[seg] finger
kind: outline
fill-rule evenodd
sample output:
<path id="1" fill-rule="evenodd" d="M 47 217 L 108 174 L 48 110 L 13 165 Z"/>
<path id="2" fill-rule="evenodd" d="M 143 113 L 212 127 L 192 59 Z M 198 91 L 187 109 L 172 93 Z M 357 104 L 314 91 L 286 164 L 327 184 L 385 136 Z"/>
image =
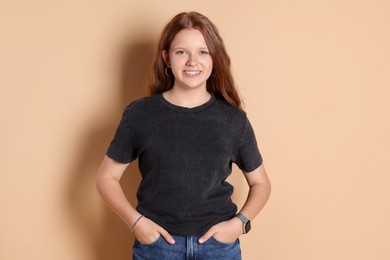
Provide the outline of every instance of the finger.
<path id="1" fill-rule="evenodd" d="M 166 230 L 162 229 L 159 232 L 164 239 L 169 243 L 171 244 L 175 244 L 175 240 L 173 238 Z"/>
<path id="2" fill-rule="evenodd" d="M 213 230 L 212 228 L 208 230 L 203 236 L 199 238 L 198 242 L 202 244 L 202 243 L 206 242 L 209 238 L 213 236 L 215 233 L 214 228 Z"/>

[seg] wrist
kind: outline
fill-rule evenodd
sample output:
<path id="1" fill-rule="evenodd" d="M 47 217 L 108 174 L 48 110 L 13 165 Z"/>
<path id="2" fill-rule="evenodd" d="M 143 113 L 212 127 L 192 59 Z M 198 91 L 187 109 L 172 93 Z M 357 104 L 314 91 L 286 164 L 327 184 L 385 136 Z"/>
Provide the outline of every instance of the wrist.
<path id="1" fill-rule="evenodd" d="M 235 216 L 236 219 L 240 220 L 242 226 L 242 230 L 243 234 L 247 234 L 250 231 L 251 227 L 251 222 L 246 216 L 241 213 L 237 213 Z"/>
<path id="2" fill-rule="evenodd" d="M 134 209 L 126 214 L 123 219 L 125 223 L 128 227 L 130 229 L 132 229 L 132 227 L 137 220 L 142 214 L 136 210 Z"/>
<path id="3" fill-rule="evenodd" d="M 140 214 L 134 222 L 131 227 L 131 231 L 133 232 L 139 222 L 144 216 L 145 215 Z"/>

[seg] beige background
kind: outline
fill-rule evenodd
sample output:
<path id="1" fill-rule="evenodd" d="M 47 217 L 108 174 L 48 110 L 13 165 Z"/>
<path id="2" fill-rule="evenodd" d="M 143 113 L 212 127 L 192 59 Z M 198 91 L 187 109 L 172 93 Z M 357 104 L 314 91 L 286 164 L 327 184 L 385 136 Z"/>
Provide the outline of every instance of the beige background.
<path id="1" fill-rule="evenodd" d="M 184 10 L 197 10 L 208 16 L 219 27 L 233 62 L 233 72 L 255 131 L 273 187 L 270 201 L 254 222 L 252 232 L 241 239 L 244 259 L 288 260 L 383 260 L 390 259 L 390 165 L 390 124 L 389 120 L 390 102 L 390 2 L 377 0 L 289 1 L 285 0 L 265 1 L 144 1 L 126 0 L 6 1 L 0 3 L 0 103 L 1 123 L 0 146 L 0 260 L 27 259 L 86 260 L 129 259 L 134 238 L 121 221 L 104 204 L 95 190 L 94 175 L 113 135 L 124 106 L 133 100 L 145 95 L 145 82 L 156 42 L 163 25 L 175 14 Z M 139 177 L 138 167 L 134 163 L 127 172 L 122 183 L 132 202 Z M 233 198 L 242 205 L 247 191 L 243 177 L 236 168 L 230 180 L 238 187 Z"/>

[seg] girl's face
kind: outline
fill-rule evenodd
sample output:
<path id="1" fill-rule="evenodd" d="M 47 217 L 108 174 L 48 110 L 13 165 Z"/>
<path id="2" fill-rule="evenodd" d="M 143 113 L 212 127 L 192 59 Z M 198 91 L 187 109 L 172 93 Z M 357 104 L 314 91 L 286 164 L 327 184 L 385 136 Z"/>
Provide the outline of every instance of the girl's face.
<path id="1" fill-rule="evenodd" d="M 196 29 L 183 29 L 177 34 L 172 42 L 168 53 L 164 51 L 163 56 L 166 63 L 172 70 L 173 76 L 175 77 L 174 88 L 191 89 L 206 89 L 206 82 L 212 72 L 213 66 L 213 62 L 204 38 L 202 33 Z"/>

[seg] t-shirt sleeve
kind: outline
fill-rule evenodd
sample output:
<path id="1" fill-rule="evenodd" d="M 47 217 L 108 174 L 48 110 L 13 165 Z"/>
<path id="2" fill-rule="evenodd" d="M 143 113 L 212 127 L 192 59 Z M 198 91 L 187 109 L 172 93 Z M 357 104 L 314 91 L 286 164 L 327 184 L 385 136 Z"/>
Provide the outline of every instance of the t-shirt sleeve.
<path id="1" fill-rule="evenodd" d="M 250 172 L 254 170 L 259 167 L 263 163 L 263 159 L 258 148 L 258 147 L 254 131 L 247 117 L 246 118 L 244 128 L 242 133 L 236 162 L 237 166 L 242 170 L 246 172 Z"/>
<path id="2" fill-rule="evenodd" d="M 135 151 L 134 136 L 132 132 L 129 127 L 128 122 L 126 115 L 126 109 L 125 109 L 122 116 L 113 139 L 110 144 L 107 150 L 106 155 L 111 158 L 121 163 L 129 163 L 136 159 L 137 156 Z"/>

